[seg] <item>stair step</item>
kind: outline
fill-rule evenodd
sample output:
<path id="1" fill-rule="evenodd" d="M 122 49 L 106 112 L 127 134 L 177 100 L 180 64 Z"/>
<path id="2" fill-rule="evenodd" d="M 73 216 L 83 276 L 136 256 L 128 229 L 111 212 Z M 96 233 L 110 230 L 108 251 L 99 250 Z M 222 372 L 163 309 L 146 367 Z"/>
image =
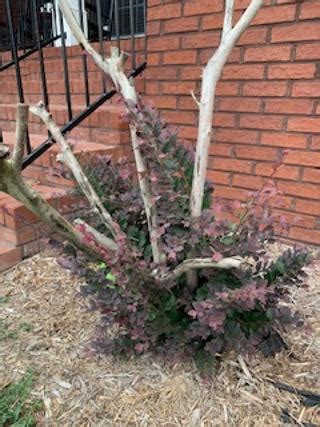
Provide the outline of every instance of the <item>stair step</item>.
<path id="1" fill-rule="evenodd" d="M 42 234 L 46 231 L 43 229 L 40 233 L 39 226 L 35 225 L 26 224 L 26 225 L 19 229 L 15 230 L 0 224 L 0 242 L 3 243 L 15 246 L 15 247 L 21 245 L 31 242 L 41 237 L 41 232 Z"/>
<path id="2" fill-rule="evenodd" d="M 55 143 L 48 151 L 44 153 L 27 168 L 22 173 L 25 178 L 31 181 L 35 184 L 40 184 L 52 186 L 59 188 L 73 188 L 75 184 L 72 178 L 71 172 L 64 166 L 57 162 L 57 154 L 61 151 Z M 74 153 L 82 165 L 88 164 L 91 159 L 97 156 L 104 156 L 106 155 L 116 161 L 121 158 L 127 158 L 131 161 L 132 155 L 130 150 L 130 146 L 121 145 L 115 146 L 109 146 L 101 144 L 68 138 L 68 140 L 72 145 Z M 33 150 L 48 138 L 45 136 L 30 134 L 30 140 Z M 5 143 L 13 150 L 16 135 L 12 132 L 3 132 L 3 138 Z M 97 139 L 107 139 L 105 135 L 97 135 Z M 115 137 L 119 137 L 115 131 Z"/>
<path id="3" fill-rule="evenodd" d="M 27 225 L 38 223 L 38 218 L 21 203 L 5 193 L 0 193 L 0 225 L 5 226 L 13 230 L 17 230 L 22 228 Z M 33 188 L 39 192 L 46 201 L 56 208 L 60 207 L 62 203 L 65 205 L 68 199 L 72 200 L 72 199 L 67 190 L 59 188 L 55 188 L 43 185 L 33 185 Z"/>
<path id="4" fill-rule="evenodd" d="M 11 267 L 12 267 L 22 260 L 22 255 L 21 248 L 18 248 L 13 245 L 0 241 L 0 272 L 4 271 Z"/>
<path id="5" fill-rule="evenodd" d="M 75 154 L 84 165 L 92 155 L 111 155 L 115 160 L 125 156 L 131 158 L 129 127 L 122 117 L 123 107 L 118 103 L 119 97 L 116 95 L 88 117 L 67 136 L 72 145 Z M 0 271 L 10 268 L 22 259 L 39 251 L 45 230 L 48 236 L 49 229 L 25 207 L 7 194 L 0 192 Z M 69 190 L 75 183 L 65 175 L 59 175 L 62 166 L 55 160 L 59 149 L 57 145 L 53 145 L 50 149 L 23 171 L 23 175 L 44 198 L 57 209 L 69 213 L 79 211 L 79 199 L 71 195 Z M 50 47 L 43 50 L 50 106 L 50 110 L 59 127 L 69 122 L 63 75 L 63 62 L 61 48 Z M 0 92 L 0 127 L 3 131 L 4 142 L 12 147 L 15 141 L 16 104 L 18 100 L 14 66 L 1 73 Z M 74 117 L 86 108 L 84 77 L 83 72 L 83 52 L 80 46 L 68 47 L 68 61 L 72 107 Z M 21 71 L 26 103 L 34 104 L 43 98 L 38 57 L 37 53 L 20 62 Z M 87 57 L 90 100 L 91 104 L 103 93 L 101 73 L 90 57 Z M 31 146 L 34 150 L 47 139 L 47 130 L 40 120 L 30 114 L 29 129 Z M 143 56 L 144 40 L 136 39 L 136 46 Z M 4 63 L 11 60 L 11 53 L 1 53 L 0 56 Z M 130 40 L 121 41 L 123 50 L 130 50 Z M 145 84 L 142 79 L 137 79 L 137 86 Z M 105 44 L 105 52 L 109 51 L 110 41 Z M 130 68 L 130 60 L 126 65 Z M 99 49 L 98 43 L 94 46 Z"/>
<path id="6" fill-rule="evenodd" d="M 61 47 L 45 47 L 43 51 L 45 62 L 58 60 L 62 61 Z M 67 48 L 69 61 L 77 59 L 81 59 L 83 53 L 83 49 L 79 45 L 75 45 Z M 136 51 L 144 51 L 145 41 L 143 37 L 135 39 L 135 45 Z M 131 38 L 121 40 L 121 49 L 125 51 L 131 51 Z M 21 61 L 22 67 L 31 62 L 38 62 L 38 53 L 36 52 L 25 60 Z M 4 63 L 11 61 L 11 52 L 1 52 L 1 58 Z M 109 54 L 109 50 L 112 43 L 109 41 L 105 41 L 103 45 L 106 56 Z M 100 47 L 99 42 L 91 42 L 92 46 L 99 51 Z M 18 56 L 22 55 L 24 52 L 19 50 Z"/>
<path id="7" fill-rule="evenodd" d="M 119 105 L 110 104 L 100 107 L 87 118 L 81 122 L 78 127 L 83 128 L 93 128 L 98 127 L 101 129 L 105 129 L 119 131 L 117 130 L 128 132 L 128 124 L 122 117 L 123 110 Z M 50 111 L 58 125 L 61 126 L 68 122 L 68 114 L 66 105 L 55 104 L 50 106 Z M 0 104 L 0 121 L 7 122 L 14 122 L 16 118 L 16 104 L 7 104 Z M 45 129 L 45 127 L 38 118 L 30 114 L 29 121 L 30 126 L 35 123 L 38 129 Z M 74 104 L 72 109 L 75 116 L 79 114 L 84 110 L 83 106 Z M 5 126 L 3 129 L 8 130 Z"/>

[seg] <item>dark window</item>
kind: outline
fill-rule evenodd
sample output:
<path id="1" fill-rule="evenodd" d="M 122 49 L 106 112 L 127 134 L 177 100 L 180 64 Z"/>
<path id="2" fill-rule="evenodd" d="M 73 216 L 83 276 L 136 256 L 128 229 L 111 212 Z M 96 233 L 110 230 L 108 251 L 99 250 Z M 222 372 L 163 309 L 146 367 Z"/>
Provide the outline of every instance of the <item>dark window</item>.
<path id="1" fill-rule="evenodd" d="M 108 38 L 111 36 L 116 36 L 116 13 L 118 14 L 119 30 L 119 35 L 122 37 L 130 36 L 131 32 L 130 19 L 130 0 L 118 0 L 118 11 L 116 12 L 114 4 L 116 3 L 111 0 L 101 0 L 101 17 L 104 33 L 104 38 Z M 146 0 L 133 0 L 133 12 L 134 34 L 138 35 L 140 34 L 144 34 L 145 28 Z M 85 0 L 85 6 L 88 16 L 88 24 L 89 40 L 97 40 L 98 36 L 98 20 L 97 15 L 96 0 Z"/>
<path id="2" fill-rule="evenodd" d="M 120 36 L 128 36 L 131 34 L 130 19 L 130 4 L 129 0 L 119 0 L 118 2 L 119 30 Z M 145 0 L 133 0 L 133 10 L 134 32 L 136 34 L 143 34 L 145 31 Z M 113 34 L 115 34 L 115 20 L 113 17 Z"/>

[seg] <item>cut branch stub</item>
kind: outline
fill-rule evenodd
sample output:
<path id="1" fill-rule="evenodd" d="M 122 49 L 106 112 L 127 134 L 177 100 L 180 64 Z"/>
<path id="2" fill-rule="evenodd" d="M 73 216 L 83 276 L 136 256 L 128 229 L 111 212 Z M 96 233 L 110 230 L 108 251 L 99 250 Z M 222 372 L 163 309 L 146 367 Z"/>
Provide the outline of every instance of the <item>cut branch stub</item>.
<path id="1" fill-rule="evenodd" d="M 5 145 L 7 144 L 0 143 L 0 160 L 2 160 L 8 158 L 10 155 L 10 150 L 9 146 Z"/>

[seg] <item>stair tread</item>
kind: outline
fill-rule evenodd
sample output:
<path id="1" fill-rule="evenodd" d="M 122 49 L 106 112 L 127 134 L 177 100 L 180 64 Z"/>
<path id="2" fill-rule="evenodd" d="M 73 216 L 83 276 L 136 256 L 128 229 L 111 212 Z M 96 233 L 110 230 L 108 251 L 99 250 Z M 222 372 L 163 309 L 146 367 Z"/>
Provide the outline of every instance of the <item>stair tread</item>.
<path id="1" fill-rule="evenodd" d="M 0 272 L 4 271 L 12 267 L 22 260 L 22 256 L 21 249 L 16 247 L 12 244 L 3 242 L 0 242 Z"/>
<path id="2" fill-rule="evenodd" d="M 9 251 L 17 249 L 15 248 L 17 247 L 13 244 L 8 242 L 0 241 L 0 255 L 1 255 L 8 252 Z"/>
<path id="3" fill-rule="evenodd" d="M 120 105 L 109 103 L 109 104 L 100 106 L 98 111 L 105 111 L 110 113 L 112 112 L 117 113 L 121 113 L 125 110 Z M 64 104 L 54 103 L 56 104 L 50 104 L 50 110 L 60 110 L 62 111 L 67 110 L 67 106 L 68 105 Z M 81 111 L 85 109 L 86 109 L 86 105 L 73 103 L 72 106 L 73 111 L 77 110 Z M 17 104 L 18 103 L 13 102 L 11 103 L 4 103 L 0 104 L 0 105 L 4 107 L 5 106 L 9 108 L 15 108 L 16 110 Z M 98 94 L 97 97 L 98 99 Z"/>
<path id="4" fill-rule="evenodd" d="M 39 218 L 35 215 L 22 203 L 5 193 L 0 193 L 0 224 L 7 228 L 13 229 L 14 231 L 20 230 L 38 222 Z M 71 195 L 69 189 L 55 187 L 41 184 L 33 184 L 32 187 L 39 192 L 42 197 L 49 203 L 55 207 L 59 206 L 59 210 L 70 203 L 77 207 L 78 202 L 77 198 Z M 12 237 L 3 233 L 3 240 L 7 240 Z M 1 232 L 0 234 L 0 240 L 1 238 Z"/>
<path id="5" fill-rule="evenodd" d="M 67 194 L 68 190 L 49 186 L 40 184 L 36 184 L 32 186 L 36 190 L 43 196 L 47 198 L 60 197 Z M 0 192 L 0 206 L 6 206 L 7 209 L 10 210 L 14 209 L 20 206 L 24 206 L 22 205 L 24 204 L 18 201 L 14 198 L 6 193 L 2 192 Z"/>
<path id="6" fill-rule="evenodd" d="M 119 147 L 115 145 L 103 145 L 105 144 L 69 137 L 66 139 L 71 143 L 73 148 L 73 152 L 76 154 L 86 151 L 94 152 L 95 151 L 102 151 L 109 152 Z M 44 142 L 48 137 L 44 135 L 38 134 L 31 133 L 33 134 L 29 134 L 31 145 L 33 142 L 35 147 L 39 145 Z M 13 146 L 15 143 L 15 132 L 3 131 L 3 140 L 6 145 Z M 60 151 L 58 146 L 54 144 L 49 150 L 56 152 Z"/>

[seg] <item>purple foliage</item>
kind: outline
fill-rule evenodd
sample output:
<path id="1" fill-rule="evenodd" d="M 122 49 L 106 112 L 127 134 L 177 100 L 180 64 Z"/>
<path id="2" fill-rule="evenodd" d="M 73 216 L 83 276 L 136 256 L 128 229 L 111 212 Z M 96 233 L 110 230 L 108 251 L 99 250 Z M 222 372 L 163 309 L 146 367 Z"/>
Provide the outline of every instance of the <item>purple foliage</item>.
<path id="1" fill-rule="evenodd" d="M 271 212 L 270 202 L 279 194 L 271 178 L 244 203 L 237 202 L 227 205 L 215 200 L 212 208 L 211 187 L 207 184 L 202 215 L 196 220 L 190 220 L 189 200 L 193 170 L 193 155 L 178 142 L 176 131 L 166 124 L 157 111 L 141 103 L 137 106 L 129 106 L 128 120 L 134 122 L 137 127 L 141 150 L 146 160 L 154 204 L 157 209 L 163 251 L 167 257 L 166 263 L 156 266 L 151 261 L 150 240 L 142 201 L 132 166 L 124 161 L 114 165 L 109 158 L 96 158 L 88 170 L 90 179 L 106 207 L 120 226 L 125 236 L 120 243 L 118 253 L 111 253 L 99 248 L 85 226 L 81 231 L 101 254 L 101 265 L 93 265 L 84 257 L 69 258 L 63 261 L 63 265 L 85 278 L 87 284 L 82 287 L 82 293 L 90 298 L 92 309 L 98 310 L 102 316 L 102 323 L 94 340 L 95 350 L 119 353 L 131 351 L 139 354 L 148 351 L 169 355 L 176 354 L 193 356 L 197 358 L 204 354 L 210 356 L 231 349 L 241 351 L 259 347 L 266 340 L 293 323 L 295 315 L 284 303 L 292 285 L 303 283 L 302 269 L 309 257 L 305 250 L 297 248 L 287 250 L 274 262 L 268 254 L 268 244 L 274 241 L 274 227 L 280 223 L 287 225 Z M 240 270 L 229 270 L 205 269 L 198 272 L 198 282 L 189 287 L 185 276 L 164 280 L 160 279 L 188 257 L 191 250 L 195 257 L 210 257 L 217 262 L 224 257 L 239 255 L 250 258 L 251 264 Z M 224 219 L 224 213 L 231 214 L 238 219 L 232 223 Z M 106 229 L 95 219 L 90 217 L 100 231 L 107 233 Z M 110 338 L 110 327 L 115 334 Z"/>

